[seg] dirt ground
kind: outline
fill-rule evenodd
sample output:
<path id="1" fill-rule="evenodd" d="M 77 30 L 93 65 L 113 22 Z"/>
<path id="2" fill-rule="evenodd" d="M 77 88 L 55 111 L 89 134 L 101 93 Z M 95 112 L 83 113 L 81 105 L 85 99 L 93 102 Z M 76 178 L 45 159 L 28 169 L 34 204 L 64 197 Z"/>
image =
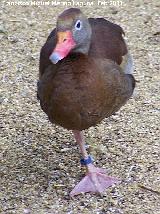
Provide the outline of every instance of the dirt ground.
<path id="1" fill-rule="evenodd" d="M 101 124 L 86 131 L 86 140 L 97 165 L 108 169 L 109 173 L 122 179 L 121 184 L 107 189 L 103 196 L 87 194 L 70 199 L 69 192 L 85 173 L 79 164 L 80 153 L 71 133 L 63 128 L 52 125 L 42 111 L 36 98 L 36 86 L 38 74 L 39 55 L 40 49 L 50 31 L 54 28 L 57 15 L 64 10 L 63 0 L 59 6 L 51 5 L 43 5 L 37 6 L 31 5 L 10 5 L 11 1 L 0 1 L 1 10 L 0 35 L 0 57 L 1 92 L 0 99 L 1 132 L 0 147 L 1 153 L 0 206 L 0 213 L 5 214 L 64 214 L 113 214 L 160 214 L 160 165 L 159 132 L 160 120 L 159 114 L 160 108 L 160 77 L 159 73 L 160 45 L 160 38 L 159 17 L 160 5 L 159 0 L 124 0 L 122 5 L 104 5 L 96 0 L 92 6 L 87 5 L 80 8 L 89 17 L 102 17 L 121 25 L 126 33 L 126 39 L 135 61 L 135 76 L 138 81 L 134 96 L 116 115 L 104 120 Z"/>

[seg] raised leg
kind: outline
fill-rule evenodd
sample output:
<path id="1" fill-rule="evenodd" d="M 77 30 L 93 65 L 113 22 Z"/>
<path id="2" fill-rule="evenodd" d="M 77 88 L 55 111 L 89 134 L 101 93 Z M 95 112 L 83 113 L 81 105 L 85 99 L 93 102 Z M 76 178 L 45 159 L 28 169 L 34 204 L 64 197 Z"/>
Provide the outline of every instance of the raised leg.
<path id="1" fill-rule="evenodd" d="M 89 156 L 85 147 L 85 142 L 83 132 L 78 131 L 74 130 L 76 131 L 73 131 L 74 136 L 80 148 L 80 150 L 82 154 L 81 164 L 86 166 L 87 173 L 85 177 L 79 182 L 71 192 L 70 195 L 72 197 L 81 193 L 89 192 L 93 192 L 102 193 L 108 187 L 116 183 L 117 183 L 121 182 L 116 178 L 111 177 L 106 175 L 106 171 L 104 169 L 98 168 L 93 165 L 91 157 Z"/>

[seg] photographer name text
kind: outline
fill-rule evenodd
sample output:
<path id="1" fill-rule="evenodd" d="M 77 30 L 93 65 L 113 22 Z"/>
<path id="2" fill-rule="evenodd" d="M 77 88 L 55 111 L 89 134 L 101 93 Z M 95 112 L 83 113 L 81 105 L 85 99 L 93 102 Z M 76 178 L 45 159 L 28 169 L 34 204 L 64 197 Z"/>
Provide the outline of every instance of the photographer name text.
<path id="1" fill-rule="evenodd" d="M 8 6 L 67 6 L 84 7 L 84 6 L 91 7 L 96 5 L 99 6 L 116 6 L 118 7 L 125 6 L 124 2 L 123 1 L 115 0 L 111 1 L 113 0 L 108 1 L 98 0 L 96 2 L 94 1 L 84 1 L 86 2 L 80 1 L 76 1 L 72 0 L 68 1 L 60 1 L 56 0 L 50 1 L 36 1 L 33 0 L 29 1 L 9 1 L 3 2 Z"/>

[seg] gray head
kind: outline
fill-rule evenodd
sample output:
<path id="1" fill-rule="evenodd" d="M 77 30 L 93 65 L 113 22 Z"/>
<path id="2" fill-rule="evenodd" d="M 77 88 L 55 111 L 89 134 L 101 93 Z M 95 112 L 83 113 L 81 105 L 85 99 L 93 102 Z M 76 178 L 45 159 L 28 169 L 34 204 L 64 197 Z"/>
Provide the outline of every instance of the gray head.
<path id="1" fill-rule="evenodd" d="M 65 57 L 71 52 L 77 52 L 85 54 L 87 54 L 90 46 L 91 34 L 92 34 L 91 29 L 91 27 L 88 21 L 88 20 L 80 10 L 76 8 L 71 8 L 66 10 L 61 14 L 60 14 L 57 20 L 56 32 L 57 36 L 57 43 L 55 49 L 54 48 L 52 55 L 51 53 L 50 59 L 53 63 L 57 63 L 57 62 Z"/>

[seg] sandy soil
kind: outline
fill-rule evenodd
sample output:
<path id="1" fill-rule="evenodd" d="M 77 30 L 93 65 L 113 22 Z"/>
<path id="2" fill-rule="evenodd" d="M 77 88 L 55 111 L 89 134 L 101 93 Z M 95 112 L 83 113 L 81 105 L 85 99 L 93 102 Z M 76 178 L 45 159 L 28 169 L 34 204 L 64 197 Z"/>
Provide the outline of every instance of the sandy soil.
<path id="1" fill-rule="evenodd" d="M 0 40 L 1 53 L 0 62 L 1 88 L 0 102 L 1 130 L 0 148 L 1 152 L 1 177 L 0 192 L 1 204 L 0 213 L 7 214 L 21 214 L 25 213 L 40 214 L 75 214 L 79 213 L 84 214 L 156 214 L 160 213 L 160 178 L 157 178 L 160 174 L 159 138 L 159 117 L 160 102 L 159 98 L 160 86 L 159 64 L 160 52 L 160 33 L 158 15 L 160 4 L 158 0 L 127 0 L 123 5 L 118 7 L 98 5 L 96 0 L 92 7 L 86 6 L 81 7 L 88 17 L 105 17 L 109 20 L 121 25 L 126 33 L 126 38 L 135 62 L 135 78 L 139 80 L 134 97 L 115 115 L 105 120 L 99 125 L 86 131 L 87 142 L 90 146 L 90 150 L 95 159 L 97 165 L 108 169 L 109 173 L 122 179 L 122 184 L 107 189 L 103 196 L 87 194 L 78 196 L 73 199 L 69 199 L 69 192 L 85 173 L 79 162 L 80 155 L 76 144 L 70 132 L 59 127 L 52 125 L 42 111 L 36 98 L 36 85 L 38 74 L 39 52 L 49 33 L 55 26 L 56 17 L 65 8 L 62 4 L 58 6 L 51 5 L 47 6 L 38 6 L 28 5 L 24 6 L 10 5 L 5 1 L 0 2 L 1 7 Z"/>

